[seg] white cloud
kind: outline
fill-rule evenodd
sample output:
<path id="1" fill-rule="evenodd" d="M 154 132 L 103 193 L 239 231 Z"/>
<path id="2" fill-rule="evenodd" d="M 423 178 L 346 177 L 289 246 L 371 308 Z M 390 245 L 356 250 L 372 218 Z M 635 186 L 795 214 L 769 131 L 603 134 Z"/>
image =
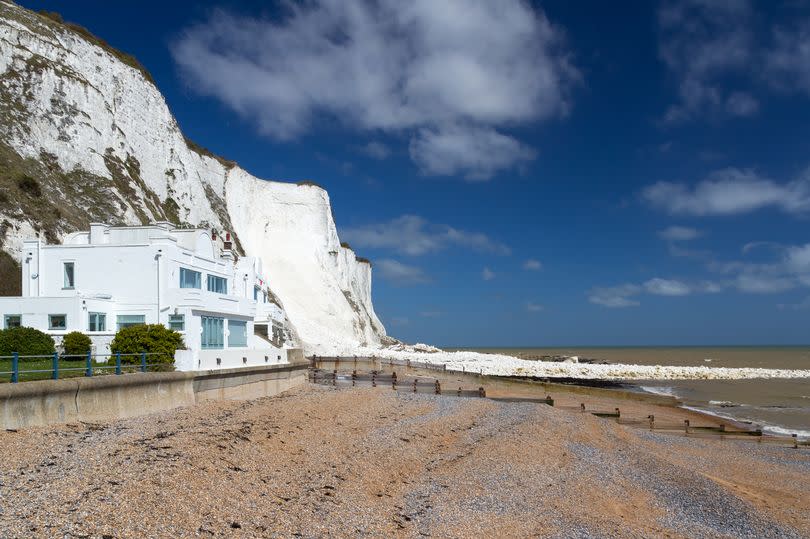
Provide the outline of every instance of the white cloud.
<path id="1" fill-rule="evenodd" d="M 420 311 L 420 316 L 427 318 L 435 318 L 443 316 L 444 313 L 440 311 L 422 311 L 421 313 Z"/>
<path id="2" fill-rule="evenodd" d="M 361 151 L 368 156 L 374 159 L 380 160 L 384 160 L 388 158 L 391 154 L 391 150 L 385 145 L 381 143 L 376 141 L 372 141 L 367 144 L 361 148 Z"/>
<path id="3" fill-rule="evenodd" d="M 537 260 L 533 259 L 528 259 L 523 265 L 523 269 L 530 271 L 536 271 L 541 270 L 543 266 L 541 262 Z"/>
<path id="4" fill-rule="evenodd" d="M 481 179 L 527 159 L 531 151 L 516 140 L 495 130 L 566 114 L 570 107 L 569 90 L 581 77 L 571 64 L 561 29 L 552 26 L 542 11 L 521 0 L 503 0 L 495 3 L 477 0 L 415 1 L 315 0 L 303 3 L 285 2 L 286 12 L 277 20 L 249 18 L 215 10 L 206 21 L 188 28 L 171 46 L 173 57 L 194 90 L 215 97 L 257 125 L 262 133 L 281 140 L 294 139 L 312 130 L 322 118 L 336 119 L 348 127 L 363 131 L 403 132 L 412 137 L 411 150 L 423 172 L 430 174 L 460 173 L 472 179 Z M 471 160 L 460 159 L 459 144 L 469 148 L 506 149 L 507 155 L 484 155 Z M 438 166 L 440 155 L 446 155 L 452 166 Z"/>
<path id="5" fill-rule="evenodd" d="M 469 180 L 476 181 L 486 180 L 501 171 L 534 159 L 536 152 L 512 137 L 504 135 L 491 128 L 448 126 L 436 128 L 421 128 L 409 144 L 410 156 L 423 174 L 433 176 L 445 176 L 462 175 Z"/>
<path id="6" fill-rule="evenodd" d="M 749 273 L 743 273 L 736 278 L 735 285 L 740 291 L 749 293 L 762 294 L 766 294 L 782 292 L 796 287 L 796 281 L 788 277 L 782 276 L 765 275 Z"/>
<path id="7" fill-rule="evenodd" d="M 668 296 L 681 296 L 690 294 L 692 291 L 690 287 L 681 281 L 658 278 L 653 278 L 644 283 L 644 288 L 649 294 Z"/>
<path id="8" fill-rule="evenodd" d="M 347 228 L 341 230 L 341 236 L 357 247 L 390 249 L 401 253 L 414 256 L 441 251 L 451 246 L 459 246 L 479 252 L 507 255 L 511 253 L 511 249 L 502 243 L 492 239 L 487 234 L 466 231 L 442 224 L 432 224 L 422 217 L 414 215 L 404 215 L 387 222 Z"/>
<path id="9" fill-rule="evenodd" d="M 487 267 L 484 267 L 482 273 L 482 278 L 487 281 L 492 280 L 496 277 L 496 274 L 491 270 Z"/>
<path id="10" fill-rule="evenodd" d="M 599 287 L 592 289 L 589 295 L 589 301 L 596 304 L 611 308 L 618 308 L 633 307 L 641 304 L 637 301 L 629 298 L 636 296 L 642 292 L 642 287 L 632 284 L 625 284 L 612 287 Z"/>
<path id="11" fill-rule="evenodd" d="M 805 19 L 790 27 L 781 26 L 774 29 L 774 45 L 766 53 L 765 73 L 769 82 L 779 89 L 802 91 L 810 94 L 810 19 Z"/>
<path id="12" fill-rule="evenodd" d="M 532 312 L 539 312 L 543 310 L 543 306 L 534 302 L 529 301 L 528 303 L 527 301 L 526 307 L 527 311 Z"/>
<path id="13" fill-rule="evenodd" d="M 398 261 L 390 259 L 383 259 L 375 263 L 375 267 L 380 273 L 382 277 L 396 284 L 417 284 L 429 282 L 429 279 L 422 269 L 418 267 L 404 264 Z"/>
<path id="14" fill-rule="evenodd" d="M 694 228 L 679 226 L 671 226 L 659 231 L 659 236 L 665 240 L 674 241 L 687 241 L 695 239 L 701 235 L 700 231 Z"/>
<path id="15" fill-rule="evenodd" d="M 591 290 L 588 298 L 590 302 L 607 307 L 618 308 L 639 306 L 640 302 L 637 297 L 644 294 L 673 297 L 690 295 L 696 293 L 719 293 L 723 288 L 721 284 L 711 281 L 705 281 L 691 284 L 678 280 L 660 278 L 656 277 L 648 280 L 641 284 L 628 283 L 611 287 L 596 287 Z"/>
<path id="16" fill-rule="evenodd" d="M 757 111 L 758 103 L 752 96 L 741 91 L 730 92 L 722 87 L 720 80 L 723 75 L 749 69 L 752 55 L 752 35 L 750 27 L 753 12 L 747 0 L 714 2 L 699 0 L 662 1 L 658 13 L 659 41 L 659 55 L 667 67 L 679 81 L 679 101 L 669 107 L 664 117 L 665 123 L 678 123 L 706 113 L 749 116 Z"/>
<path id="17" fill-rule="evenodd" d="M 728 215 L 748 212 L 767 207 L 773 207 L 789 213 L 802 213 L 810 211 L 810 173 L 806 172 L 795 180 L 785 183 L 779 183 L 761 176 L 749 169 L 726 168 L 712 173 L 692 188 L 683 183 L 659 182 L 647 187 L 642 193 L 642 198 L 652 205 L 673 214 L 704 216 L 711 215 Z"/>

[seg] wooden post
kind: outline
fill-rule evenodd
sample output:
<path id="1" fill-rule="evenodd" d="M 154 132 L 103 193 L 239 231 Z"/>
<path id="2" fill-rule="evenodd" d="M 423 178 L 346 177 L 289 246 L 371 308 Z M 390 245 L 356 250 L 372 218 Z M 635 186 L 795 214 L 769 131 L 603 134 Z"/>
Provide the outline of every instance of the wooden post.
<path id="1" fill-rule="evenodd" d="M 372 371 L 372 387 L 376 387 L 376 379 L 377 371 Z"/>
<path id="2" fill-rule="evenodd" d="M 439 380 L 436 380 L 435 383 L 435 394 L 440 395 L 441 395 L 441 386 Z"/>
<path id="3" fill-rule="evenodd" d="M 415 393 L 417 392 L 417 388 L 418 378 L 415 378 L 413 384 L 413 392 Z"/>
<path id="4" fill-rule="evenodd" d="M 337 378 L 337 369 L 333 370 L 333 375 L 332 377 L 333 385 L 336 386 Z"/>
<path id="5" fill-rule="evenodd" d="M 583 403 L 581 403 L 581 411 L 584 412 L 585 412 L 586 408 L 585 409 L 585 404 Z"/>
<path id="6" fill-rule="evenodd" d="M 615 409 L 617 420 L 620 419 L 621 415 L 620 414 L 620 410 L 619 408 L 615 408 Z"/>
<path id="7" fill-rule="evenodd" d="M 685 432 L 688 436 L 689 432 L 690 424 L 690 420 L 686 419 L 685 421 L 684 419 L 685 430 Z"/>
<path id="8" fill-rule="evenodd" d="M 357 374 L 356 370 L 353 370 L 352 373 L 352 386 L 354 387 L 356 384 L 356 380 Z"/>
<path id="9" fill-rule="evenodd" d="M 654 430 L 655 422 L 654 414 L 653 416 L 652 414 L 648 416 L 649 422 L 649 427 L 650 431 Z"/>
<path id="10" fill-rule="evenodd" d="M 393 372 L 392 373 L 392 389 L 395 390 L 397 389 L 397 376 L 395 371 Z"/>
<path id="11" fill-rule="evenodd" d="M 459 396 L 460 397 L 462 393 L 462 389 L 463 388 L 459 387 L 457 392 L 457 396 Z"/>
<path id="12" fill-rule="evenodd" d="M 486 393 L 485 390 L 483 386 L 481 386 L 478 391 L 478 395 L 480 398 L 484 398 L 486 397 Z"/>
<path id="13" fill-rule="evenodd" d="M 796 433 L 794 433 L 793 435 L 792 433 L 793 443 L 793 447 L 794 449 L 798 449 L 798 438 Z"/>

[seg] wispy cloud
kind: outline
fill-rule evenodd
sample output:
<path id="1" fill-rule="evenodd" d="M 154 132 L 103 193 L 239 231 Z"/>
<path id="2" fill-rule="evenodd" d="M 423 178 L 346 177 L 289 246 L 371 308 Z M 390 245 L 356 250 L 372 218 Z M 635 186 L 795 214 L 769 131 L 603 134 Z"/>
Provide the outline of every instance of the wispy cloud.
<path id="1" fill-rule="evenodd" d="M 425 283 L 431 281 L 422 269 L 416 266 L 408 265 L 392 259 L 383 259 L 376 262 L 375 267 L 385 279 L 390 281 L 395 284 L 404 285 Z"/>
<path id="2" fill-rule="evenodd" d="M 388 158 L 391 154 L 391 150 L 385 145 L 381 143 L 376 141 L 372 141 L 361 147 L 361 151 L 366 155 L 374 159 L 380 160 L 384 160 Z"/>
<path id="3" fill-rule="evenodd" d="M 442 224 L 432 224 L 422 217 L 414 215 L 404 215 L 388 222 L 346 228 L 341 230 L 341 236 L 357 247 L 388 249 L 408 255 L 416 256 L 441 251 L 453 246 L 470 249 L 477 252 L 507 255 L 511 253 L 511 249 L 504 244 L 482 233 L 467 231 Z"/>
<path id="4" fill-rule="evenodd" d="M 754 97 L 743 91 L 731 91 L 720 85 L 720 79 L 729 73 L 747 69 L 752 55 L 752 35 L 749 25 L 753 15 L 752 7 L 748 1 L 707 2 L 695 0 L 671 0 L 660 3 L 658 14 L 659 42 L 659 54 L 664 63 L 679 81 L 678 91 L 679 101 L 668 108 L 663 119 L 665 123 L 676 123 L 691 119 L 701 114 L 749 116 L 757 112 L 758 104 Z"/>
<path id="5" fill-rule="evenodd" d="M 695 239 L 701 235 L 700 231 L 694 228 L 679 226 L 671 226 L 658 232 L 659 236 L 664 239 L 670 241 L 687 241 Z"/>
<path id="6" fill-rule="evenodd" d="M 788 213 L 804 213 L 810 211 L 810 172 L 806 171 L 800 176 L 792 181 L 781 183 L 761 176 L 749 169 L 726 168 L 712 173 L 692 187 L 683 183 L 659 182 L 652 185 L 643 190 L 642 198 L 651 205 L 672 214 L 702 216 L 718 216 L 744 213 L 768 207 L 776 208 Z"/>
<path id="7" fill-rule="evenodd" d="M 457 174 L 479 181 L 530 159 L 535 152 L 501 130 L 566 114 L 571 105 L 570 90 L 581 78 L 571 61 L 562 30 L 552 25 L 541 10 L 521 0 L 429 2 L 342 0 L 314 0 L 302 3 L 284 2 L 287 11 L 278 20 L 246 18 L 218 9 L 205 21 L 189 28 L 171 44 L 172 55 L 194 91 L 213 96 L 258 125 L 262 133 L 281 140 L 294 139 L 314 129 L 323 115 L 336 119 L 354 130 L 404 133 L 410 140 L 411 155 L 424 174 Z"/>
<path id="8" fill-rule="evenodd" d="M 482 278 L 487 281 L 492 280 L 496 277 L 496 274 L 491 270 L 487 267 L 484 267 L 482 271 Z"/>
<path id="9" fill-rule="evenodd" d="M 543 310 L 543 306 L 537 303 L 531 301 L 527 302 L 526 307 L 527 311 L 532 312 L 539 312 Z"/>
<path id="10" fill-rule="evenodd" d="M 537 271 L 541 270 L 543 266 L 541 262 L 537 260 L 533 259 L 528 259 L 523 265 L 523 269 L 530 271 Z"/>
<path id="11" fill-rule="evenodd" d="M 787 23 L 762 24 L 769 19 L 755 10 L 766 4 L 742 0 L 707 1 L 703 0 L 666 0 L 660 3 L 658 13 L 659 56 L 678 83 L 678 100 L 669 106 L 662 119 L 664 125 L 705 118 L 751 117 L 759 112 L 760 100 L 752 94 L 756 91 L 770 90 L 810 93 L 810 17 L 797 15 L 795 11 L 777 19 L 791 21 Z M 785 6 L 774 4 L 778 10 Z"/>
<path id="12" fill-rule="evenodd" d="M 656 277 L 639 284 L 629 283 L 608 287 L 595 287 L 589 293 L 588 299 L 592 303 L 613 308 L 635 307 L 641 305 L 638 297 L 644 294 L 673 297 L 684 296 L 696 293 L 715 293 L 724 289 L 720 283 L 709 281 L 694 283 L 688 283 L 680 280 L 660 278 Z"/>

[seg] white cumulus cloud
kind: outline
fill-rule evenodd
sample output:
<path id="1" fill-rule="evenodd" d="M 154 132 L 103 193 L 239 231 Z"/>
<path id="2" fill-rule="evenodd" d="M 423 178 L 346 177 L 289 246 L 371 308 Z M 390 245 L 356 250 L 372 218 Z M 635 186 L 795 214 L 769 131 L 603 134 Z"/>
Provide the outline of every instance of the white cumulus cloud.
<path id="1" fill-rule="evenodd" d="M 807 171 L 797 179 L 782 183 L 763 177 L 749 169 L 726 168 L 712 173 L 693 187 L 680 183 L 662 181 L 643 189 L 642 198 L 653 206 L 673 214 L 702 216 L 739 214 L 767 207 L 773 207 L 789 213 L 802 213 L 810 211 L 810 175 Z"/>
<path id="2" fill-rule="evenodd" d="M 300 3 L 285 2 L 286 11 L 279 19 L 249 18 L 220 10 L 213 12 L 207 20 L 190 27 L 172 43 L 172 55 L 193 90 L 215 97 L 257 125 L 262 133 L 281 140 L 294 139 L 314 129 L 322 119 L 335 119 L 353 130 L 402 132 L 411 137 L 411 153 L 424 174 L 461 174 L 473 180 L 483 179 L 533 157 L 533 150 L 497 130 L 566 114 L 570 107 L 570 89 L 581 77 L 571 61 L 561 30 L 550 23 L 543 11 L 521 0 L 486 1 L 482 0 L 419 0 L 404 2 L 396 0 L 316 0 Z M 488 151 L 480 155 L 466 155 L 483 149 Z"/>
<path id="3" fill-rule="evenodd" d="M 391 221 L 341 229 L 341 236 L 357 247 L 379 248 L 394 250 L 401 253 L 414 256 L 437 252 L 455 246 L 470 249 L 477 252 L 491 253 L 499 255 L 507 255 L 511 253 L 511 249 L 503 243 L 497 241 L 482 233 L 467 231 L 442 224 L 432 224 L 422 217 L 414 215 L 403 215 Z"/>
<path id="4" fill-rule="evenodd" d="M 375 268 L 379 271 L 383 278 L 399 285 L 426 283 L 430 280 L 423 270 L 417 266 L 408 265 L 392 259 L 383 259 L 375 263 Z"/>

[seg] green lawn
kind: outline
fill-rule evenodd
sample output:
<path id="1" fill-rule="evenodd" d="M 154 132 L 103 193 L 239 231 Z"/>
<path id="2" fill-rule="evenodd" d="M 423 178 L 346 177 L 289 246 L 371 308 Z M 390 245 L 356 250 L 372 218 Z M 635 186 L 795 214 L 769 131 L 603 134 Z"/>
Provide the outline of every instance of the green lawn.
<path id="1" fill-rule="evenodd" d="M 48 358 L 28 359 L 19 361 L 19 382 L 52 379 L 53 369 L 52 359 Z M 73 361 L 59 359 L 59 379 L 85 376 L 85 360 Z M 0 383 L 7 383 L 11 381 L 12 359 L 0 359 L 0 373 Z M 115 368 L 114 363 L 110 365 L 104 362 L 98 363 L 93 362 L 93 376 L 115 374 Z M 161 365 L 159 366 L 150 366 L 146 369 L 151 372 L 158 371 L 174 370 L 173 365 Z M 122 373 L 140 372 L 140 365 L 122 365 Z M 23 371 L 45 371 L 43 372 L 21 372 Z"/>

